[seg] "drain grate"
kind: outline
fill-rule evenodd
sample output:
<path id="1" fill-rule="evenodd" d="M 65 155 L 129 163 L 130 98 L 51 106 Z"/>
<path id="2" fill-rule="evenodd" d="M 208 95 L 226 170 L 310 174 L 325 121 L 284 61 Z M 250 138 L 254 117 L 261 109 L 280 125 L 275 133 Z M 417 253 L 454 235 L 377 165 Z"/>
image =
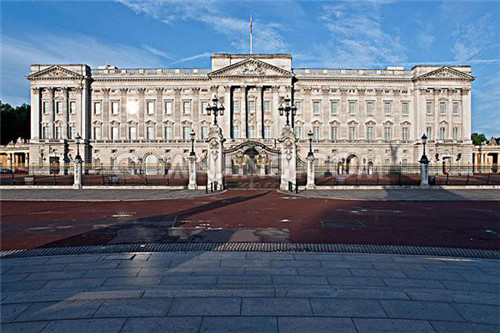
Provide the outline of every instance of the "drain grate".
<path id="1" fill-rule="evenodd" d="M 283 243 L 238 243 L 163 243 L 141 244 L 122 244 L 98 246 L 86 246 L 30 249 L 24 250 L 10 250 L 0 252 L 0 258 L 16 258 L 46 256 L 88 254 L 139 252 L 176 252 L 199 251 L 233 251 L 256 252 L 323 252 L 346 253 L 390 254 L 403 255 L 425 255 L 458 257 L 492 259 L 500 259 L 500 251 L 488 250 L 434 247 L 386 245 L 340 244 Z"/>

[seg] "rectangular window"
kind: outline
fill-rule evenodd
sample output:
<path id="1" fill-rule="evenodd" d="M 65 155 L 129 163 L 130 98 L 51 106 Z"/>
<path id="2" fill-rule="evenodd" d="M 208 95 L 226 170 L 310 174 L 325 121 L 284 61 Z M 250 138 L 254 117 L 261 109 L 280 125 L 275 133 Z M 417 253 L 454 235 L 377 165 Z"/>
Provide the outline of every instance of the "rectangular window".
<path id="1" fill-rule="evenodd" d="M 190 140 L 190 136 L 191 128 L 188 126 L 184 126 L 183 129 L 183 140 L 187 141 Z"/>
<path id="2" fill-rule="evenodd" d="M 440 111 L 440 115 L 442 115 L 446 114 L 446 102 L 440 102 L 439 111 L 440 109 L 439 113 Z"/>
<path id="3" fill-rule="evenodd" d="M 320 140 L 320 127 L 318 126 L 314 126 L 313 129 L 313 136 L 314 140 Z"/>
<path id="4" fill-rule="evenodd" d="M 295 135 L 297 139 L 301 139 L 302 137 L 302 127 L 298 126 L 300 127 L 295 127 L 294 130 Z"/>
<path id="5" fill-rule="evenodd" d="M 301 101 L 297 101 L 296 103 L 295 101 L 295 106 L 297 109 L 296 113 L 299 114 L 301 114 L 302 110 L 302 103 Z"/>
<path id="6" fill-rule="evenodd" d="M 56 139 L 62 139 L 62 128 L 61 126 L 57 126 L 56 129 Z"/>
<path id="7" fill-rule="evenodd" d="M 70 140 L 75 138 L 76 136 L 76 128 L 75 126 L 71 126 L 68 134 L 68 139 L 70 139 Z"/>
<path id="8" fill-rule="evenodd" d="M 42 129 L 42 138 L 44 139 L 48 139 L 49 137 L 49 127 L 44 126 Z"/>
<path id="9" fill-rule="evenodd" d="M 250 113 L 254 113 L 255 111 L 255 101 L 253 100 L 248 100 L 248 112 Z"/>
<path id="10" fill-rule="evenodd" d="M 202 101 L 201 106 L 201 113 L 205 115 L 207 114 L 208 101 Z"/>
<path id="11" fill-rule="evenodd" d="M 409 113 L 409 104 L 407 102 L 403 102 L 402 105 L 402 114 L 403 116 L 407 116 Z"/>
<path id="12" fill-rule="evenodd" d="M 338 127 L 334 126 L 332 126 L 331 129 L 331 140 L 333 141 L 337 141 L 338 139 Z"/>
<path id="13" fill-rule="evenodd" d="M 115 126 L 111 128 L 111 139 L 114 140 L 118 140 L 119 138 L 119 128 Z"/>
<path id="14" fill-rule="evenodd" d="M 367 127 L 366 132 L 366 138 L 367 140 L 372 141 L 374 140 L 374 128 L 372 126 L 368 126 L 370 127 Z"/>
<path id="15" fill-rule="evenodd" d="M 269 125 L 265 125 L 267 126 L 264 126 L 264 138 L 267 139 L 271 138 L 271 129 Z"/>
<path id="16" fill-rule="evenodd" d="M 428 101 L 427 103 L 426 101 L 426 114 L 431 115 L 432 113 L 432 102 Z"/>
<path id="17" fill-rule="evenodd" d="M 75 101 L 71 101 L 70 104 L 70 113 L 72 114 L 76 114 L 76 103 Z"/>
<path id="18" fill-rule="evenodd" d="M 390 127 L 385 127 L 384 130 L 384 137 L 385 141 L 389 141 L 392 140 L 392 128 Z"/>
<path id="19" fill-rule="evenodd" d="M 201 133 L 202 139 L 206 139 L 208 136 L 208 126 L 202 126 L 201 129 Z"/>
<path id="20" fill-rule="evenodd" d="M 165 101 L 164 106 L 164 113 L 168 115 L 172 114 L 172 101 Z"/>
<path id="21" fill-rule="evenodd" d="M 154 140 L 155 138 L 154 128 L 153 126 L 149 126 L 147 127 L 146 138 L 148 140 Z"/>
<path id="22" fill-rule="evenodd" d="M 319 115 L 320 113 L 320 102 L 313 102 L 313 114 L 315 115 Z"/>
<path id="23" fill-rule="evenodd" d="M 155 110 L 155 102 L 153 101 L 148 101 L 147 104 L 147 114 L 152 115 L 154 114 Z"/>
<path id="24" fill-rule="evenodd" d="M 456 127 L 453 128 L 453 134 L 452 132 L 453 136 L 453 140 L 458 140 L 458 128 Z"/>
<path id="25" fill-rule="evenodd" d="M 235 139 L 239 139 L 240 137 L 240 129 L 239 125 L 234 125 L 233 128 L 233 138 Z"/>
<path id="26" fill-rule="evenodd" d="M 56 110 L 57 114 L 61 114 L 63 112 L 62 109 L 63 102 L 59 101 L 56 101 Z"/>
<path id="27" fill-rule="evenodd" d="M 234 100 L 233 103 L 233 111 L 236 112 L 240 112 L 240 101 L 238 100 Z"/>
<path id="28" fill-rule="evenodd" d="M 183 104 L 183 113 L 186 114 L 190 114 L 191 112 L 191 102 L 189 101 L 184 101 Z"/>
<path id="29" fill-rule="evenodd" d="M 356 114 L 356 102 L 349 102 L 349 115 L 351 115 L 351 116 Z"/>
<path id="30" fill-rule="evenodd" d="M 172 127 L 170 126 L 166 126 L 164 129 L 164 134 L 165 140 L 172 140 Z"/>
<path id="31" fill-rule="evenodd" d="M 271 110 L 270 109 L 270 102 L 269 100 L 265 100 L 264 103 L 264 112 L 267 114 L 269 114 Z"/>
<path id="32" fill-rule="evenodd" d="M 43 112 L 44 114 L 48 114 L 49 110 L 49 106 L 47 101 L 46 103 L 44 100 L 43 105 Z"/>
<path id="33" fill-rule="evenodd" d="M 368 101 L 367 104 L 367 114 L 369 115 L 373 115 L 374 113 L 374 102 L 372 101 Z"/>
<path id="34" fill-rule="evenodd" d="M 407 141 L 409 140 L 409 127 L 403 127 L 402 130 L 402 140 L 406 142 Z"/>
<path id="35" fill-rule="evenodd" d="M 101 103 L 99 102 L 95 102 L 94 105 L 94 114 L 98 115 L 101 114 Z"/>
<path id="36" fill-rule="evenodd" d="M 115 101 L 111 102 L 111 110 L 112 115 L 118 115 L 119 113 L 119 102 Z"/>
<path id="37" fill-rule="evenodd" d="M 441 140 L 445 140 L 445 129 L 444 127 L 440 127 L 439 134 L 440 141 Z"/>
<path id="38" fill-rule="evenodd" d="M 101 140 L 101 127 L 94 127 L 94 140 Z"/>
<path id="39" fill-rule="evenodd" d="M 331 102 L 331 115 L 337 115 L 338 113 L 338 102 Z"/>
<path id="40" fill-rule="evenodd" d="M 384 114 L 386 115 L 390 115 L 391 113 L 391 103 L 389 102 L 385 102 L 384 105 Z"/>
<path id="41" fill-rule="evenodd" d="M 351 126 L 350 128 L 349 126 L 349 140 L 353 141 L 356 140 L 356 128 Z"/>
<path id="42" fill-rule="evenodd" d="M 429 140 L 433 140 L 432 135 L 432 127 L 427 127 L 426 130 L 426 135 L 428 139 Z"/>
<path id="43" fill-rule="evenodd" d="M 458 115 L 459 113 L 459 102 L 453 102 L 453 113 L 454 115 Z"/>
<path id="44" fill-rule="evenodd" d="M 251 125 L 252 126 L 248 126 L 248 138 L 255 138 L 255 127 Z"/>
<path id="45" fill-rule="evenodd" d="M 135 126 L 131 126 L 133 127 L 129 127 L 129 140 L 137 140 L 137 131 Z"/>

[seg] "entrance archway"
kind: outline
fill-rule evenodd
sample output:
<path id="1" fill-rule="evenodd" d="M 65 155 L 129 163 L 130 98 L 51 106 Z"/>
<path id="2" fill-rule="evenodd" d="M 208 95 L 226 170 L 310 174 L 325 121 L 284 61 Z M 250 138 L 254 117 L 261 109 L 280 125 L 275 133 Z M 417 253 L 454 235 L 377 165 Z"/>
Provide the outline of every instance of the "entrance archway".
<path id="1" fill-rule="evenodd" d="M 352 154 L 351 156 L 350 154 L 346 160 L 346 173 L 349 174 L 357 174 L 359 171 L 359 164 L 360 166 L 359 158 L 355 155 Z"/>
<path id="2" fill-rule="evenodd" d="M 157 175 L 158 173 L 158 159 L 153 155 L 151 154 L 147 156 L 145 160 L 145 171 L 146 175 Z"/>

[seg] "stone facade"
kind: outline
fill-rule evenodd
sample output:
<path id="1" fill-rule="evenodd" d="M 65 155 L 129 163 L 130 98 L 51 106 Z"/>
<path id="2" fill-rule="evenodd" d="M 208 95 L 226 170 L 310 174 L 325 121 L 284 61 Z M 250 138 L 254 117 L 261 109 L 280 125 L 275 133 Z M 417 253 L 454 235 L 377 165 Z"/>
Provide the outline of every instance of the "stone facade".
<path id="1" fill-rule="evenodd" d="M 474 79 L 469 66 L 416 66 L 409 70 L 398 67 L 376 70 L 292 68 L 291 54 L 213 54 L 211 69 L 120 69 L 110 66 L 93 69 L 86 65 L 32 65 L 28 78 L 31 82 L 31 123 L 30 162 L 34 164 L 70 162 L 76 154 L 75 136 L 78 132 L 86 143 L 80 147 L 85 164 L 113 166 L 135 163 L 144 163 L 151 166 L 166 163 L 186 165 L 191 146 L 189 134 L 192 128 L 196 133 L 196 154 L 201 159 L 206 158 L 207 144 L 202 142 L 209 134 L 211 119 L 204 109 L 216 93 L 225 108 L 225 114 L 218 119 L 225 141 L 224 147 L 229 148 L 249 139 L 276 148 L 286 120 L 279 115 L 278 108 L 285 96 L 289 96 L 298 109 L 291 122 L 298 139 L 297 158 L 305 162 L 308 151 L 307 132 L 314 132 L 313 146 L 316 163 L 335 163 L 343 159 L 352 164 L 371 163 L 375 165 L 407 163 L 417 164 L 421 153 L 420 137 L 427 132 L 429 156 L 439 155 L 453 164 L 466 164 L 472 162 L 471 125 L 471 83 Z"/>

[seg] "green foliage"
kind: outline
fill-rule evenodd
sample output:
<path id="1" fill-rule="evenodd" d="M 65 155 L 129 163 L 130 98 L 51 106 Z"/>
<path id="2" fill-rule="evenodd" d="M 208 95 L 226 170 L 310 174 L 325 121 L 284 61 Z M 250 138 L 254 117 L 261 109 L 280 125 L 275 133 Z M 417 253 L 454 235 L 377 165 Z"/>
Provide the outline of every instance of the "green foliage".
<path id="1" fill-rule="evenodd" d="M 484 134 L 482 133 L 480 134 L 476 133 L 472 133 L 471 138 L 473 142 L 474 145 L 479 145 L 487 141 L 487 140 Z"/>
<path id="2" fill-rule="evenodd" d="M 1 144 L 4 145 L 12 141 L 16 141 L 20 137 L 24 139 L 30 139 L 30 105 L 26 104 L 13 108 L 10 104 L 0 102 L 0 107 L 1 115 L 0 113 L 1 133 Z"/>

